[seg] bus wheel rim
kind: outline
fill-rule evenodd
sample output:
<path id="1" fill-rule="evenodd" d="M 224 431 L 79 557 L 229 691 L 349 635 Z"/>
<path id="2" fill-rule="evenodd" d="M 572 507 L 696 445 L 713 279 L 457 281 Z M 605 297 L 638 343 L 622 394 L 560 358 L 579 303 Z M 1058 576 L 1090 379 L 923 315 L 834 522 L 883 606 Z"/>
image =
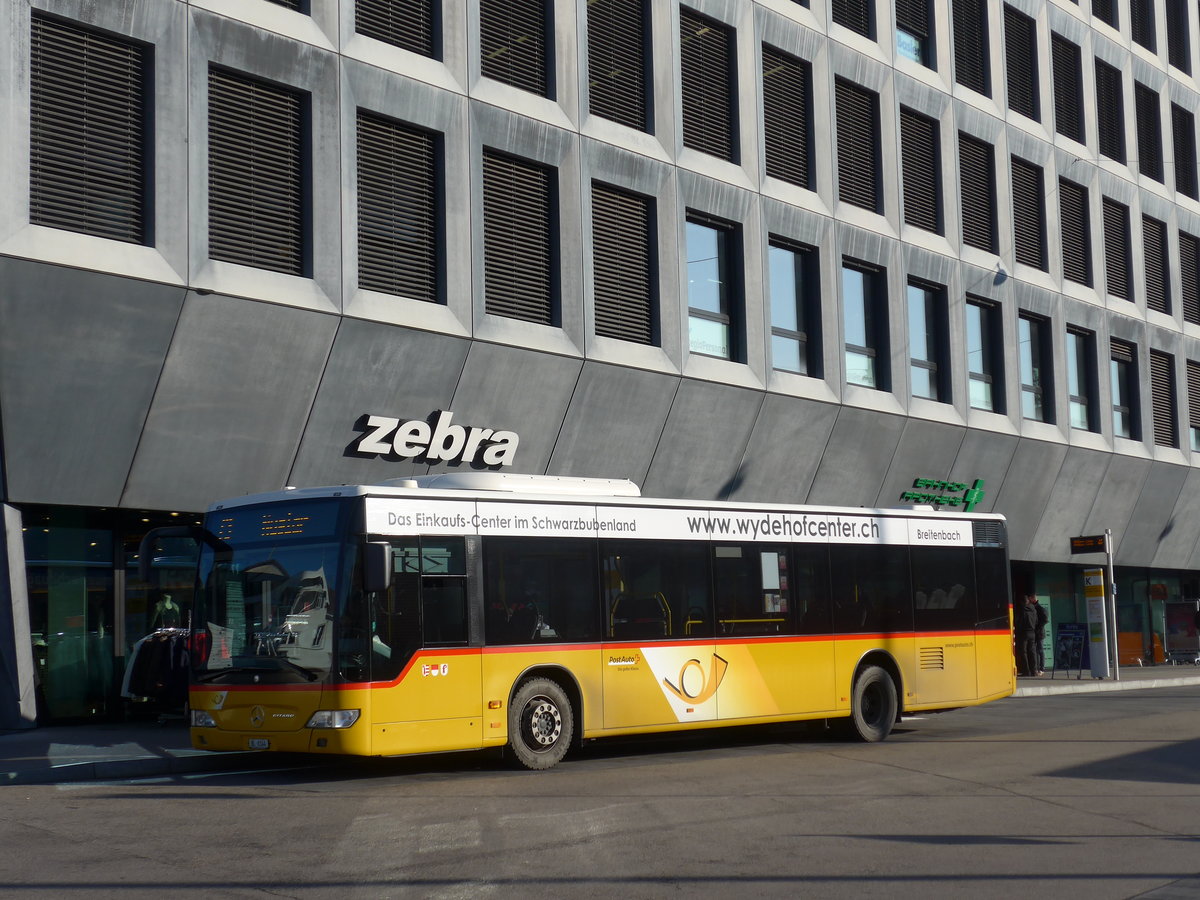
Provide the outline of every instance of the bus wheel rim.
<path id="1" fill-rule="evenodd" d="M 529 744 L 538 748 L 547 749 L 556 743 L 562 731 L 562 718 L 557 706 L 545 697 L 536 697 L 526 706 L 526 730 Z"/>

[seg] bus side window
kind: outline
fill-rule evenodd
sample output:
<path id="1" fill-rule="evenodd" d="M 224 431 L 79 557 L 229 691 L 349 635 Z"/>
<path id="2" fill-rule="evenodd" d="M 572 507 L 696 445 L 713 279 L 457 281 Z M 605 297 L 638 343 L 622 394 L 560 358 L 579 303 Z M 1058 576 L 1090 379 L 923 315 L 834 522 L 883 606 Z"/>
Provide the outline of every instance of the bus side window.
<path id="1" fill-rule="evenodd" d="M 706 543 L 685 541 L 606 541 L 601 542 L 601 569 L 604 577 L 605 615 L 605 636 L 618 640 L 632 640 L 675 637 L 707 637 L 713 635 L 710 559 L 709 547 Z"/>
<path id="2" fill-rule="evenodd" d="M 831 610 L 829 590 L 829 568 L 828 551 L 824 545 L 801 545 L 793 547 L 793 563 L 790 577 L 797 634 L 828 634 L 832 629 Z"/>

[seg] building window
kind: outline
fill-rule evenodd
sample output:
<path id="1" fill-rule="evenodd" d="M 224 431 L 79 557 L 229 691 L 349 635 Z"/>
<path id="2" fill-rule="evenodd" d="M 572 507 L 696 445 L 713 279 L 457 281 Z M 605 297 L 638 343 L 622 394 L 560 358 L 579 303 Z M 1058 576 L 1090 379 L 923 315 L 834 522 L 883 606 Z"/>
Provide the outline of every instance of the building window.
<path id="1" fill-rule="evenodd" d="M 689 212 L 686 226 L 689 321 L 689 350 L 694 353 L 737 361 L 741 358 L 741 282 L 738 264 L 740 257 L 740 235 L 736 224 Z"/>
<path id="2" fill-rule="evenodd" d="M 268 1 L 294 11 L 300 12 L 304 11 L 302 7 L 302 0 L 268 0 Z"/>
<path id="3" fill-rule="evenodd" d="M 1110 353 L 1110 371 L 1113 413 L 1113 430 L 1115 436 L 1135 440 L 1140 440 L 1140 428 L 1137 418 L 1136 348 L 1131 344 L 1112 338 Z"/>
<path id="4" fill-rule="evenodd" d="M 1121 163 L 1126 161 L 1125 151 L 1123 97 L 1121 71 L 1097 59 L 1095 65 L 1095 77 L 1097 101 L 1097 118 L 1099 149 L 1102 154 Z"/>
<path id="5" fill-rule="evenodd" d="M 1200 452 L 1200 363 L 1192 360 L 1187 360 L 1187 379 L 1189 426 L 1189 442 L 1191 451 Z"/>
<path id="6" fill-rule="evenodd" d="M 986 0 L 951 0 L 951 7 L 954 47 L 955 78 L 956 82 L 986 96 L 990 96 L 987 12 Z"/>
<path id="7" fill-rule="evenodd" d="M 485 149 L 483 155 L 484 292 L 486 313 L 547 325 L 559 325 L 555 298 L 557 269 L 556 212 L 557 202 L 556 181 L 553 170 L 538 164 Z"/>
<path id="8" fill-rule="evenodd" d="M 1193 114 L 1173 102 L 1171 106 L 1175 177 L 1175 187 L 1178 192 L 1194 199 L 1200 199 L 1197 181 L 1197 163 L 1195 121 Z"/>
<path id="9" fill-rule="evenodd" d="M 959 162 L 962 232 L 962 239 L 965 244 L 991 252 L 996 252 L 995 180 L 994 171 L 994 154 L 992 145 L 959 132 Z"/>
<path id="10" fill-rule="evenodd" d="M 939 127 L 936 121 L 902 107 L 900 111 L 904 222 L 938 234 L 942 233 L 940 193 Z"/>
<path id="11" fill-rule="evenodd" d="M 1130 0 L 1131 35 L 1134 41 L 1152 52 L 1156 52 L 1156 44 L 1154 10 L 1154 0 Z"/>
<path id="12" fill-rule="evenodd" d="M 1115 29 L 1119 27 L 1118 10 L 1118 4 L 1117 0 L 1092 0 L 1092 12 L 1094 16 Z"/>
<path id="13" fill-rule="evenodd" d="M 948 355 L 948 329 L 945 292 L 944 288 L 910 280 L 907 289 L 911 390 L 913 396 L 943 402 L 950 402 L 947 359 Z"/>
<path id="14" fill-rule="evenodd" d="M 1039 119 L 1037 58 L 1036 45 L 1036 24 L 1034 20 L 1005 4 L 1004 15 L 1008 104 L 1010 109 L 1035 120 Z"/>
<path id="15" fill-rule="evenodd" d="M 888 335 L 884 272 L 876 268 L 843 260 L 842 273 L 842 298 L 844 315 L 846 383 L 882 390 L 889 390 L 888 365 Z"/>
<path id="16" fill-rule="evenodd" d="M 591 113 L 642 131 L 647 131 L 650 120 L 647 85 L 652 82 L 647 65 L 650 29 L 645 0 L 592 0 L 587 7 L 588 48 L 589 108 Z"/>
<path id="17" fill-rule="evenodd" d="M 597 335 L 644 344 L 656 344 L 656 269 L 654 204 L 651 198 L 631 193 L 594 181 L 592 185 L 592 236 L 595 330 Z"/>
<path id="18" fill-rule="evenodd" d="M 812 183 L 811 68 L 809 63 L 764 44 L 762 49 L 765 156 L 766 174 L 809 189 Z"/>
<path id="19" fill-rule="evenodd" d="M 547 37 L 554 34 L 552 23 L 552 4 L 546 0 L 479 0 L 481 72 L 483 76 L 544 97 L 553 98 L 553 46 Z"/>
<path id="20" fill-rule="evenodd" d="M 1148 216 L 1143 216 L 1143 230 L 1147 308 L 1164 313 L 1170 313 L 1170 281 L 1166 223 Z"/>
<path id="21" fill-rule="evenodd" d="M 304 151 L 309 98 L 304 94 L 212 66 L 209 68 L 209 254 L 214 259 L 296 275 L 308 274 L 309 238 L 309 162 Z"/>
<path id="22" fill-rule="evenodd" d="M 769 282 L 772 331 L 771 344 L 773 368 L 798 374 L 820 377 L 819 304 L 817 257 L 815 250 L 772 238 L 769 248 Z"/>
<path id="23" fill-rule="evenodd" d="M 357 114 L 358 277 L 361 288 L 432 302 L 440 301 L 441 272 L 439 221 L 441 189 L 439 136 L 360 110 Z"/>
<path id="24" fill-rule="evenodd" d="M 896 28 L 897 50 L 899 55 L 927 67 L 933 68 L 933 35 L 931 26 L 932 20 L 929 0 L 896 0 Z"/>
<path id="25" fill-rule="evenodd" d="M 1171 355 L 1151 349 L 1149 353 L 1154 439 L 1155 446 L 1179 447 L 1176 419 L 1176 398 L 1174 368 L 1174 359 Z"/>
<path id="26" fill-rule="evenodd" d="M 1068 328 L 1067 333 L 1066 353 L 1070 415 L 1070 427 L 1091 431 L 1097 431 L 1091 398 L 1094 394 L 1095 348 L 1095 339 L 1092 333 L 1080 329 Z"/>
<path id="27" fill-rule="evenodd" d="M 1087 188 L 1060 178 L 1059 187 L 1063 273 L 1066 279 L 1085 285 L 1091 286 L 1090 245 L 1088 203 Z"/>
<path id="28" fill-rule="evenodd" d="M 1179 238 L 1181 289 L 1182 310 L 1184 321 L 1193 324 L 1200 325 L 1200 238 L 1180 231 Z"/>
<path id="29" fill-rule="evenodd" d="M 1057 132 L 1078 142 L 1084 142 L 1084 118 L 1083 114 L 1081 48 L 1057 34 L 1051 35 L 1055 116 L 1055 124 Z"/>
<path id="30" fill-rule="evenodd" d="M 1102 204 L 1106 289 L 1108 294 L 1127 300 L 1132 299 L 1129 273 L 1130 269 L 1130 223 L 1128 207 L 1107 197 L 1102 197 Z"/>
<path id="31" fill-rule="evenodd" d="M 1163 183 L 1163 166 L 1161 128 L 1158 94 L 1139 82 L 1135 82 L 1135 113 L 1138 148 L 1138 167 L 1141 174 Z"/>
<path id="32" fill-rule="evenodd" d="M 1186 0 L 1165 0 L 1165 8 L 1167 23 L 1168 57 L 1170 64 L 1190 75 L 1190 56 L 1188 6 Z"/>
<path id="33" fill-rule="evenodd" d="M 681 77 L 683 141 L 685 146 L 731 161 L 736 161 L 737 150 L 736 129 L 736 56 L 733 30 L 710 19 L 686 9 L 680 9 Z"/>
<path id="34" fill-rule="evenodd" d="M 1016 262 L 1043 270 L 1047 270 L 1045 207 L 1044 209 L 1043 172 L 1041 167 L 1013 156 L 1011 162 L 1013 205 L 1014 249 Z"/>
<path id="35" fill-rule="evenodd" d="M 152 52 L 143 46 L 87 30 L 63 21 L 34 14 L 31 18 L 30 125 L 30 219 L 31 223 L 136 244 L 150 242 L 151 151 L 147 77 L 152 65 Z"/>
<path id="36" fill-rule="evenodd" d="M 360 34 L 427 57 L 434 57 L 436 53 L 435 35 L 437 26 L 435 0 L 355 0 L 355 32 Z"/>
<path id="37" fill-rule="evenodd" d="M 1049 344 L 1050 332 L 1045 319 L 1022 313 L 1018 320 L 1019 360 L 1020 360 L 1022 417 L 1033 421 L 1054 422 L 1053 402 L 1049 392 L 1052 381 L 1050 363 L 1052 359 L 1052 350 Z"/>
<path id="38" fill-rule="evenodd" d="M 834 22 L 850 29 L 862 35 L 870 38 L 874 36 L 873 7 L 873 0 L 832 0 L 832 18 Z"/>
<path id="39" fill-rule="evenodd" d="M 838 195 L 840 200 L 876 212 L 882 212 L 879 159 L 879 107 L 878 94 L 838 78 L 836 82 L 837 156 L 838 164 Z"/>
<path id="40" fill-rule="evenodd" d="M 969 403 L 972 408 L 1000 413 L 1004 413 L 1002 372 L 1002 331 L 998 306 L 983 300 L 969 298 L 965 304 L 966 324 L 967 358 L 969 382 Z"/>

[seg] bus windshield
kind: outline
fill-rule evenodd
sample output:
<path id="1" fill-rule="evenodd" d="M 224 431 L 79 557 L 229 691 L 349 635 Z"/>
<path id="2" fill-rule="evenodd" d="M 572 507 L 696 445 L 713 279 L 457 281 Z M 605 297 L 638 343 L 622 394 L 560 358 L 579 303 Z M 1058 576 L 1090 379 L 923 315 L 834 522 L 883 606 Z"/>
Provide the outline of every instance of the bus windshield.
<path id="1" fill-rule="evenodd" d="M 219 552 L 206 547 L 200 559 L 200 585 L 194 609 L 192 666 L 197 683 L 300 683 L 326 681 L 333 666 L 334 626 L 343 584 L 344 542 L 338 539 L 339 502 L 295 504 L 285 509 L 248 508 L 212 513 L 207 527 L 230 548 Z"/>

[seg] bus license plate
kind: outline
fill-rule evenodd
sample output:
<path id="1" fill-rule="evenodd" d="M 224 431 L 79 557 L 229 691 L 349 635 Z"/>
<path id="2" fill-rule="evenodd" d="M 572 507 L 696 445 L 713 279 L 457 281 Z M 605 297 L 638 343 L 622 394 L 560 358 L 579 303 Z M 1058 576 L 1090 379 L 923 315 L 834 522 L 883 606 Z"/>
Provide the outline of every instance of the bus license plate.
<path id="1" fill-rule="evenodd" d="M 255 738 L 253 739 L 249 739 L 249 748 L 253 750 L 264 750 L 269 749 L 269 739 Z"/>

